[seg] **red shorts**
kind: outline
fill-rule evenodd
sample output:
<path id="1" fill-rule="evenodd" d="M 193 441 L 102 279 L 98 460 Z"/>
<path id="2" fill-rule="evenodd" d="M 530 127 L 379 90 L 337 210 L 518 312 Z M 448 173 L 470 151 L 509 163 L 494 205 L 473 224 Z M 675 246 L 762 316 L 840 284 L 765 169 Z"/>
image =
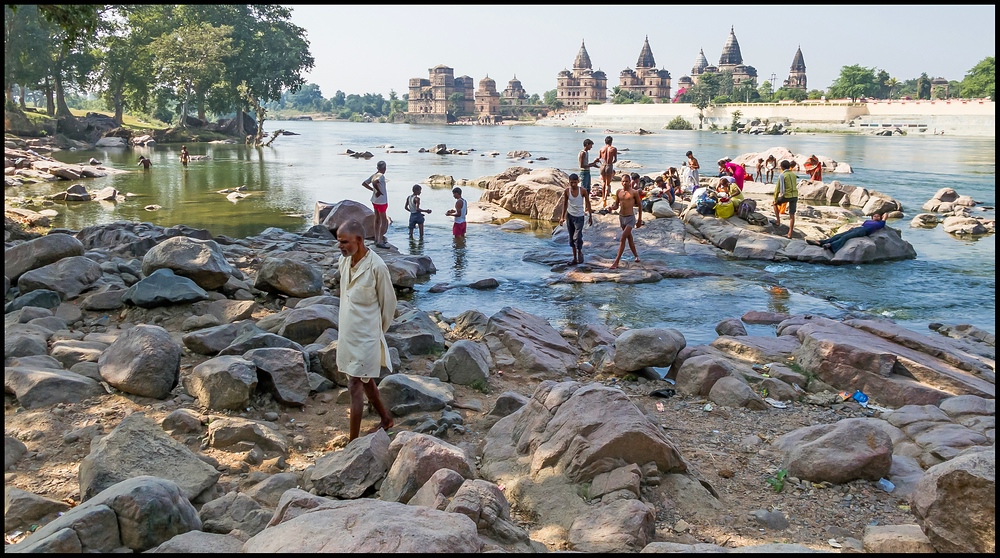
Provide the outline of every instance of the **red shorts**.
<path id="1" fill-rule="evenodd" d="M 463 222 L 464 223 L 453 223 L 453 236 L 464 236 L 466 233 L 466 227 L 467 223 Z"/>
<path id="2" fill-rule="evenodd" d="M 386 213 L 387 211 L 388 204 L 377 204 L 373 203 L 374 210 L 380 213 Z"/>

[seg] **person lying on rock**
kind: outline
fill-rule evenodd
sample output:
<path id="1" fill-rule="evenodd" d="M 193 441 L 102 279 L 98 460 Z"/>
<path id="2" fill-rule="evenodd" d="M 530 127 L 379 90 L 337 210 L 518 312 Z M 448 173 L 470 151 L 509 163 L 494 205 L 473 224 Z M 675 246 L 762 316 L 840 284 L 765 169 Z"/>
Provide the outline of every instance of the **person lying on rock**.
<path id="1" fill-rule="evenodd" d="M 849 239 L 867 236 L 885 227 L 884 215 L 876 213 L 868 220 L 864 221 L 860 227 L 856 227 L 844 232 L 840 233 L 821 241 L 807 240 L 808 244 L 821 247 L 834 253 L 840 250 Z"/>

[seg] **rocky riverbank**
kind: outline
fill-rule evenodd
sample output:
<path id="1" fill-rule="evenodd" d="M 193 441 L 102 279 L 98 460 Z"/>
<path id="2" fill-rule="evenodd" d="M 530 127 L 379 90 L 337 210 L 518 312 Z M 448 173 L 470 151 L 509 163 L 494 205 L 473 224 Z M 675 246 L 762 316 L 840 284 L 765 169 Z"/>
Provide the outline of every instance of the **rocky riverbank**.
<path id="1" fill-rule="evenodd" d="M 995 336 L 968 324 L 936 325 L 923 335 L 882 320 L 774 314 L 749 309 L 718 324 L 713 343 L 689 347 L 681 332 L 667 327 L 611 331 L 597 323 L 560 331 L 523 309 L 508 307 L 488 317 L 474 308 L 453 317 L 400 302 L 388 335 L 394 371 L 383 370 L 379 388 L 398 425 L 347 443 L 348 400 L 345 378 L 336 368 L 339 278 L 332 229 L 349 217 L 371 222 L 371 209 L 348 201 L 317 206 L 315 226 L 300 235 L 274 228 L 241 240 L 183 226 L 117 223 L 39 235 L 5 234 L 5 528 L 9 551 L 408 551 L 745 551 L 995 552 Z M 681 239 L 665 249 L 720 250 L 706 221 L 661 217 L 637 232 Z M 377 248 L 401 294 L 435 274 L 433 261 Z M 518 175 L 487 190 L 541 218 L 551 218 L 546 185 L 503 191 Z M 612 216 L 598 216 L 602 224 L 586 253 L 600 259 L 614 239 Z M 748 335 L 743 324 L 774 324 L 774 336 Z M 678 270 L 653 268 L 661 279 Z M 487 282 L 450 288 L 491 288 Z"/>

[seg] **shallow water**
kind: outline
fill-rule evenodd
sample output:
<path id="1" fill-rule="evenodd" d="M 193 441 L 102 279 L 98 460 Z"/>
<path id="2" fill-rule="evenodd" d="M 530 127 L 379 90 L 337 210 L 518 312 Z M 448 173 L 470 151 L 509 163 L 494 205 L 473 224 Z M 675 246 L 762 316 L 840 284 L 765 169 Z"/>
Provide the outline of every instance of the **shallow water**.
<path id="1" fill-rule="evenodd" d="M 88 182 L 89 189 L 110 185 L 138 196 L 122 204 L 90 203 L 59 205 L 55 226 L 78 229 L 91 224 L 121 220 L 147 221 L 167 226 L 181 223 L 236 237 L 250 236 L 272 226 L 298 232 L 310 227 L 314 202 L 351 199 L 368 204 L 370 193 L 359 184 L 374 171 L 377 160 L 387 161 L 390 227 L 388 240 L 403 252 L 429 254 L 439 271 L 407 297 L 426 310 L 438 309 L 450 317 L 473 307 L 489 315 L 505 306 L 515 306 L 550 319 L 557 326 L 594 322 L 631 327 L 667 326 L 681 330 L 690 345 L 713 340 L 715 323 L 755 309 L 840 316 L 853 311 L 888 317 L 916 331 L 926 332 L 929 322 L 968 323 L 995 332 L 995 236 L 961 241 L 940 230 L 909 229 L 909 220 L 939 188 L 950 187 L 991 207 L 995 206 L 995 138 L 897 137 L 830 135 L 759 136 L 697 132 L 662 132 L 646 136 L 614 134 L 621 158 L 643 164 L 642 173 L 679 165 L 690 148 L 708 172 L 719 158 L 784 146 L 797 153 L 811 152 L 851 164 L 854 174 L 825 174 L 824 179 L 875 189 L 901 201 L 908 218 L 891 223 L 917 249 L 917 260 L 860 266 L 831 267 L 797 263 L 740 262 L 700 256 L 667 257 L 667 265 L 716 272 L 723 275 L 636 285 L 548 285 L 549 268 L 520 259 L 527 250 L 549 249 L 551 224 L 535 222 L 533 231 L 505 232 L 492 225 L 469 224 L 466 246 L 456 250 L 450 232 L 451 219 L 443 214 L 454 202 L 449 189 L 423 187 L 422 206 L 431 208 L 423 244 L 407 242 L 405 199 L 412 185 L 435 173 L 470 179 L 498 173 L 515 164 L 532 167 L 551 166 L 574 172 L 576 155 L 585 136 L 602 145 L 606 131 L 534 126 L 428 126 L 319 122 L 267 122 L 267 129 L 284 128 L 302 135 L 280 137 L 271 148 L 257 150 L 235 145 L 188 144 L 191 154 L 211 157 L 182 167 L 177 161 L 179 146 L 58 152 L 56 159 L 80 163 L 94 156 L 106 165 L 132 172 Z M 436 294 L 427 292 L 432 284 L 468 282 L 488 277 L 501 281 L 498 290 L 483 292 L 459 288 Z M 440 143 L 459 149 L 475 149 L 467 156 L 417 153 Z M 216 190 L 246 185 L 250 196 L 233 204 Z M 24 187 L 12 195 L 51 193 L 67 184 Z M 532 165 L 505 158 L 507 151 L 528 150 L 536 159 Z M 140 153 L 153 159 L 154 169 L 144 173 L 135 166 Z M 348 149 L 373 152 L 373 159 L 355 159 L 342 154 Z M 466 200 L 479 200 L 480 190 L 464 187 Z M 750 333 L 774 331 L 768 326 L 747 326 Z M 142 210 L 151 203 L 164 207 L 155 213 Z M 409 153 L 385 153 L 384 144 Z M 482 154 L 498 150 L 496 158 Z"/>

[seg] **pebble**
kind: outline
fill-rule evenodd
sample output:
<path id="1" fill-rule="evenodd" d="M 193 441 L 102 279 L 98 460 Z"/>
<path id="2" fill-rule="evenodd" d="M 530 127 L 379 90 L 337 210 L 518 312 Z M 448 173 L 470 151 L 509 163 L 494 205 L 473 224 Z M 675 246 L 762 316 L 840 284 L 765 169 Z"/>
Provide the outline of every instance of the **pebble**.
<path id="1" fill-rule="evenodd" d="M 276 412 L 272 411 L 269 411 L 264 414 L 264 419 L 270 422 L 273 422 L 278 420 L 280 415 Z"/>

